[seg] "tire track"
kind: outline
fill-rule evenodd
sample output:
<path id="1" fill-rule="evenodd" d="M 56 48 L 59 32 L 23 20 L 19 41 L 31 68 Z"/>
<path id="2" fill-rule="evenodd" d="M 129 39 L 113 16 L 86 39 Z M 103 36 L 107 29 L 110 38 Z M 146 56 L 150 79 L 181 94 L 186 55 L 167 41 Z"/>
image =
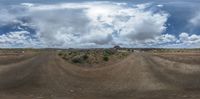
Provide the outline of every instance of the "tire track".
<path id="1" fill-rule="evenodd" d="M 200 72 L 194 73 L 195 72 L 187 73 L 182 73 L 172 68 L 168 68 L 170 63 L 168 64 L 162 64 L 154 60 L 154 58 L 146 53 L 136 53 L 132 54 L 125 59 L 121 61 L 111 65 L 107 66 L 102 66 L 102 68 L 84 68 L 68 63 L 63 60 L 54 52 L 45 52 L 32 58 L 9 66 L 0 66 L 0 97 L 2 93 L 6 93 L 6 95 L 20 96 L 21 95 L 27 96 L 31 94 L 34 97 L 40 96 L 44 97 L 48 97 L 47 99 L 51 99 L 49 97 L 56 97 L 63 96 L 64 98 L 69 97 L 78 97 L 78 99 L 83 96 L 87 96 L 98 97 L 115 97 L 119 95 L 125 97 L 132 97 L 132 95 L 138 95 L 135 93 L 142 93 L 174 90 L 172 91 L 183 90 L 189 88 L 199 88 L 199 81 L 198 76 L 200 76 Z"/>
<path id="2" fill-rule="evenodd" d="M 0 67 L 0 89 L 7 89 L 15 87 L 19 87 L 25 83 L 30 80 L 31 82 L 31 77 L 34 72 L 35 71 L 37 66 L 39 65 L 37 64 L 40 64 L 37 59 L 39 57 L 33 57 L 33 58 L 25 60 L 25 61 L 20 62 L 16 64 L 6 65 Z"/>
<path id="3" fill-rule="evenodd" d="M 155 76 L 162 81 L 167 83 L 171 85 L 180 90 L 199 90 L 200 88 L 200 77 L 199 79 L 200 73 L 198 69 L 199 68 L 197 65 L 197 68 L 193 70 L 193 69 L 186 68 L 189 67 L 194 67 L 196 66 L 187 64 L 185 68 L 184 66 L 186 64 L 170 62 L 169 60 L 163 60 L 158 62 L 158 60 L 155 60 L 154 57 L 150 56 L 146 56 L 146 59 L 149 63 L 151 68 L 150 69 L 154 72 Z M 164 63 L 166 64 L 161 64 Z M 176 68 L 179 67 L 178 69 Z M 183 65 L 180 65 L 181 64 Z"/>

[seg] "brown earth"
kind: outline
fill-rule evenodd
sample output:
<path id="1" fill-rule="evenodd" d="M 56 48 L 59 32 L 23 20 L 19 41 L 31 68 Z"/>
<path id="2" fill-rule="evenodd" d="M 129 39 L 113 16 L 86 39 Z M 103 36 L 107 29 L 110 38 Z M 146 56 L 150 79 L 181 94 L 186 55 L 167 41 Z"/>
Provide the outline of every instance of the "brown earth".
<path id="1" fill-rule="evenodd" d="M 10 64 L 0 64 L 0 99 L 200 99 L 200 64 L 195 64 L 183 63 L 179 61 L 173 61 L 150 54 L 146 53 L 134 53 L 130 55 L 126 58 L 122 60 L 111 65 L 101 67 L 93 68 L 83 68 L 67 62 L 65 61 L 54 52 L 44 52 L 27 59 L 21 60 L 16 63 L 12 63 L 12 59 Z"/>

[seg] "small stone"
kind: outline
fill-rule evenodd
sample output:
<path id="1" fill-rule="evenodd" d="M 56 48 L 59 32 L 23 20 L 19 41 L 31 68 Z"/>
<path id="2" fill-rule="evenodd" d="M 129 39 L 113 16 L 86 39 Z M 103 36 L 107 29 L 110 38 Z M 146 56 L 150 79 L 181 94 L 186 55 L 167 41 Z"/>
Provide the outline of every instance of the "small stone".
<path id="1" fill-rule="evenodd" d="M 70 90 L 71 93 L 75 92 L 73 91 L 75 90 Z"/>

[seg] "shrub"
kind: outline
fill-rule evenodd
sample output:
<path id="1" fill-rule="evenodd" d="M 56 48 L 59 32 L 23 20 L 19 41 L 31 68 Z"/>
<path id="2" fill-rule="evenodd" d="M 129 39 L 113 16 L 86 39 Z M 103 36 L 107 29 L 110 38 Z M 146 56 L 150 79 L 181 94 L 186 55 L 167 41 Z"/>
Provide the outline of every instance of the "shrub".
<path id="1" fill-rule="evenodd" d="M 69 52 L 68 55 L 71 55 L 72 53 L 73 52 Z"/>
<path id="2" fill-rule="evenodd" d="M 106 56 L 104 56 L 103 59 L 105 61 L 109 61 L 109 58 Z"/>
<path id="3" fill-rule="evenodd" d="M 65 54 L 64 54 L 62 58 L 66 60 L 68 60 L 68 57 L 67 56 L 69 55 Z"/>
<path id="4" fill-rule="evenodd" d="M 106 56 L 112 55 L 116 53 L 116 51 L 111 49 L 107 49 L 105 50 L 104 51 L 104 55 L 108 55 Z"/>
<path id="5" fill-rule="evenodd" d="M 68 60 L 67 57 L 63 56 L 62 58 L 66 60 Z"/>
<path id="6" fill-rule="evenodd" d="M 72 58 L 72 62 L 75 63 L 82 63 L 83 61 L 83 60 L 80 56 L 76 56 Z"/>
<path id="7" fill-rule="evenodd" d="M 127 56 L 129 54 L 127 53 L 122 53 L 122 56 Z"/>
<path id="8" fill-rule="evenodd" d="M 85 54 L 84 56 L 83 54 L 83 59 L 86 60 L 89 58 L 87 54 Z"/>
<path id="9" fill-rule="evenodd" d="M 62 56 L 62 55 L 61 51 L 58 55 L 61 56 Z"/>

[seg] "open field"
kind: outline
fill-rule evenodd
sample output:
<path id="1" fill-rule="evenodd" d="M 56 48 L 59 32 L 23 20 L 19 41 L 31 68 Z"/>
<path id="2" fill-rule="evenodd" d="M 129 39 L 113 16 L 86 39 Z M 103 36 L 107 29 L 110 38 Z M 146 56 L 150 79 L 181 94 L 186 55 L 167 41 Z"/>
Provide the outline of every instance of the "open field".
<path id="1" fill-rule="evenodd" d="M 35 50 L 26 50 L 22 49 L 16 52 L 15 50 L 0 50 L 0 99 L 200 99 L 200 49 L 190 50 L 176 50 L 170 49 L 166 50 L 148 49 L 101 49 L 79 50 L 72 49 L 68 50 L 47 49 Z M 74 58 L 77 61 L 73 61 Z"/>

